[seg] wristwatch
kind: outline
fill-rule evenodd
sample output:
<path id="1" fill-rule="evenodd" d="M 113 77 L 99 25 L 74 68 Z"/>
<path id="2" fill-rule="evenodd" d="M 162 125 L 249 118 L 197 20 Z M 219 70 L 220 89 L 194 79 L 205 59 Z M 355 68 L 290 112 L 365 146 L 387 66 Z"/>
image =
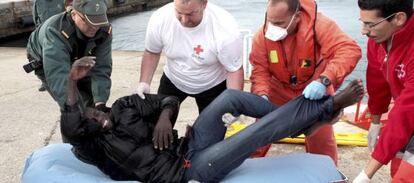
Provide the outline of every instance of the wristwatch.
<path id="1" fill-rule="evenodd" d="M 331 85 L 331 83 L 330 79 L 325 76 L 319 76 L 319 80 L 320 79 L 322 84 L 327 87 L 330 85 Z"/>

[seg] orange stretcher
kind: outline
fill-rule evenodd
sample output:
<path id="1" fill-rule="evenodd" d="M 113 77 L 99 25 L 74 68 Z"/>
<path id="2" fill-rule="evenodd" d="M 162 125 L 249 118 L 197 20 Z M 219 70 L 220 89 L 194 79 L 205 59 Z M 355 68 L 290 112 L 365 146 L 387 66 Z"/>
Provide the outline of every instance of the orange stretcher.
<path id="1" fill-rule="evenodd" d="M 366 104 L 361 104 L 361 101 L 353 106 L 349 107 L 347 107 L 351 109 L 355 108 L 355 112 L 348 112 L 347 114 L 347 108 L 345 108 L 345 112 L 344 116 L 341 120 L 348 122 L 348 123 L 359 127 L 368 130 L 370 126 L 372 120 L 372 116 Z M 381 123 L 385 126 L 388 119 L 388 113 L 386 113 L 382 115 L 381 119 Z M 389 107 L 392 108 L 393 104 L 393 100 Z"/>

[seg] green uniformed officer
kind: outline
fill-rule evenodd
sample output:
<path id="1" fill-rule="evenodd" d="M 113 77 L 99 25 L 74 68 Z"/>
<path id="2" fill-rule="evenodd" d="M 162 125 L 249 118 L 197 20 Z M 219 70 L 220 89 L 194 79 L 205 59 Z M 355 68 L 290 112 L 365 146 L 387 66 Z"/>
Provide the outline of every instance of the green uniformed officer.
<path id="1" fill-rule="evenodd" d="M 45 22 L 48 18 L 52 16 L 65 11 L 65 9 L 64 0 L 35 0 L 33 3 L 33 8 L 32 13 L 34 22 L 36 27 L 38 27 L 41 23 Z"/>
<path id="2" fill-rule="evenodd" d="M 105 104 L 109 97 L 111 84 L 112 61 L 111 54 L 112 30 L 106 15 L 107 7 L 105 0 L 73 0 L 73 9 L 59 14 L 48 19 L 37 29 L 30 36 L 27 48 L 31 69 L 35 69 L 35 74 L 46 84 L 46 88 L 54 99 L 59 105 L 62 110 L 66 96 L 67 76 L 74 61 L 81 59 L 87 59 L 95 61 L 95 65 L 86 78 L 82 79 L 77 83 L 79 91 L 78 94 L 81 107 L 96 107 L 104 111 L 106 110 Z"/>
<path id="3" fill-rule="evenodd" d="M 45 21 L 50 17 L 57 14 L 65 11 L 65 0 L 34 0 L 33 4 L 32 15 L 34 22 L 35 26 L 38 27 Z M 42 84 L 40 88 L 39 87 L 39 91 L 44 91 L 46 90 L 45 85 L 42 81 Z"/>

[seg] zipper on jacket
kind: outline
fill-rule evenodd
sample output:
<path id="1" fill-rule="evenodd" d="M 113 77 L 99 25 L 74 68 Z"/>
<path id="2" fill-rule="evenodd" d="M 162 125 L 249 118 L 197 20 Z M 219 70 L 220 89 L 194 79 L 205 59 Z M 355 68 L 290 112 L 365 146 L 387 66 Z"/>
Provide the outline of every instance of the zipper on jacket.
<path id="1" fill-rule="evenodd" d="M 385 77 L 388 82 L 389 80 L 389 72 L 388 67 L 389 63 L 388 58 L 390 54 L 392 46 L 392 41 L 394 40 L 394 36 L 393 34 L 390 40 L 390 42 L 391 43 L 387 44 L 387 46 L 385 50 L 385 56 L 384 61 L 388 62 L 386 63 L 387 65 L 387 76 Z"/>
<path id="2" fill-rule="evenodd" d="M 392 44 L 394 36 L 392 36 L 390 40 L 390 41 L 389 45 L 387 41 L 385 49 L 383 46 L 385 52 L 385 56 L 384 61 L 386 65 L 386 80 L 389 81 L 389 62 L 388 60 L 391 48 L 392 48 Z"/>
<path id="3" fill-rule="evenodd" d="M 384 61 L 386 65 L 386 80 L 389 81 L 389 70 L 388 57 L 388 53 L 386 53 L 385 56 Z"/>

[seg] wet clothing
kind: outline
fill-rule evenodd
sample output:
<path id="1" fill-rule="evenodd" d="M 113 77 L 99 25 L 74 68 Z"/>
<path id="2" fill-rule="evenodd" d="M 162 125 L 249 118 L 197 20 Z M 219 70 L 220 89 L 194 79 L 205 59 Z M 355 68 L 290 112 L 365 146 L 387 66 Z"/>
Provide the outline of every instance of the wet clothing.
<path id="1" fill-rule="evenodd" d="M 186 182 L 190 180 L 197 180 L 203 182 L 217 182 L 224 178 L 230 171 L 238 167 L 256 148 L 288 136 L 295 136 L 307 131 L 317 121 L 329 122 L 333 116 L 333 100 L 331 96 L 315 101 L 310 101 L 301 96 L 283 106 L 278 107 L 258 96 L 253 94 L 235 90 L 226 90 L 202 112 L 195 122 L 189 134 L 187 148 L 180 148 L 175 137 L 174 143 L 170 149 L 163 151 L 153 150 L 152 135 L 155 124 L 163 108 L 170 107 L 178 110 L 178 100 L 173 97 L 162 98 L 158 96 L 147 94 L 145 100 L 141 99 L 138 95 L 134 95 L 121 98 L 112 106 L 111 117 L 113 124 L 113 128 L 105 132 L 88 128 L 92 124 L 96 126 L 96 122 L 85 120 L 77 109 L 67 108 L 62 114 L 61 127 L 62 133 L 69 137 L 71 143 L 75 148 L 79 159 L 93 159 L 92 163 L 111 176 L 125 180 L 137 180 L 143 182 Z M 261 121 L 253 124 L 231 137 L 224 139 L 226 129 L 221 119 L 222 115 L 228 112 L 237 115 L 243 114 L 261 119 Z M 120 176 L 116 176 L 117 172 L 125 173 Z M 182 153 L 177 153 L 176 149 L 180 149 Z"/>
<path id="2" fill-rule="evenodd" d="M 267 29 L 266 24 L 262 26 L 253 38 L 252 50 L 250 56 L 250 61 L 253 66 L 251 78 L 252 84 L 251 91 L 260 96 L 264 95 L 268 96 L 269 100 L 278 105 L 282 105 L 300 95 L 308 84 L 322 75 L 328 77 L 332 84 L 327 89 L 327 94 L 333 94 L 335 89 L 339 87 L 346 76 L 352 72 L 361 56 L 361 50 L 355 41 L 340 30 L 336 23 L 317 11 L 315 1 L 305 0 L 300 0 L 300 21 L 297 25 L 297 32 L 289 35 L 284 40 L 274 42 L 264 37 Z M 336 145 L 332 126 L 326 125 L 314 135 L 310 137 L 306 137 L 308 152 L 325 154 L 330 156 L 336 162 L 337 158 Z"/>
<path id="3" fill-rule="evenodd" d="M 414 16 L 411 17 L 403 28 L 394 33 L 392 40 L 390 51 L 387 51 L 387 43 L 378 44 L 373 40 L 369 38 L 367 53 L 368 58 L 367 79 L 367 88 L 369 97 L 368 104 L 370 112 L 374 115 L 379 115 L 387 112 L 391 99 L 395 100 L 394 105 L 388 115 L 388 121 L 382 130 L 377 144 L 371 156 L 381 163 L 386 164 L 401 150 L 407 145 L 411 137 L 414 133 L 414 77 L 414 43 Z"/>
<path id="4" fill-rule="evenodd" d="M 185 175 L 186 180 L 197 180 L 203 182 L 217 182 L 224 178 L 229 172 L 236 168 L 241 164 L 258 148 L 262 146 L 289 136 L 294 137 L 307 132 L 311 126 L 318 121 L 329 122 L 333 116 L 333 102 L 332 97 L 326 97 L 320 100 L 314 101 L 308 100 L 301 96 L 284 105 L 279 107 L 254 94 L 233 90 L 226 90 L 203 111 L 194 123 L 192 133 L 192 139 L 189 140 L 188 150 L 186 158 L 191 160 L 191 167 L 186 170 Z M 223 139 L 227 128 L 223 124 L 222 119 L 222 115 L 228 112 L 235 116 L 242 114 L 256 118 L 261 118 L 258 122 L 252 124 L 243 130 L 226 139 Z"/>
<path id="5" fill-rule="evenodd" d="M 64 0 L 34 0 L 33 5 L 32 14 L 35 25 L 37 27 L 39 26 L 49 18 L 54 15 L 58 14 L 65 11 L 65 9 Z"/>
<path id="6" fill-rule="evenodd" d="M 164 73 L 173 84 L 181 91 L 190 94 L 198 94 L 214 87 L 226 80 L 228 73 L 238 71 L 242 66 L 242 38 L 241 38 L 238 25 L 233 16 L 222 8 L 217 6 L 209 1 L 203 13 L 202 21 L 195 27 L 183 27 L 176 16 L 174 1 L 162 7 L 153 13 L 148 23 L 145 44 L 145 49 L 153 53 L 164 53 L 168 59 L 164 67 Z"/>
<path id="7" fill-rule="evenodd" d="M 52 17 L 42 24 L 42 26 L 34 31 L 30 36 L 27 47 L 27 51 L 30 57 L 43 63 L 43 67 L 35 70 L 35 74 L 39 76 L 39 78 L 43 78 L 52 96 L 57 102 L 62 109 L 66 96 L 67 76 L 74 61 L 85 56 L 96 56 L 96 64 L 90 71 L 87 77 L 78 81 L 79 96 L 82 102 L 81 106 L 94 106 L 95 103 L 100 102 L 106 103 L 109 97 L 111 84 L 112 61 L 111 50 L 112 35 L 110 26 L 106 27 L 101 27 L 93 38 L 88 38 L 84 36 L 76 26 L 71 17 L 70 12 L 64 12 Z"/>
<path id="8" fill-rule="evenodd" d="M 95 165 L 112 178 L 116 180 L 139 180 L 143 182 L 180 182 L 183 171 L 183 160 L 182 155 L 178 152 L 179 140 L 175 134 L 173 145 L 168 150 L 160 151 L 153 148 L 152 133 L 160 115 L 163 109 L 170 108 L 173 112 L 171 120 L 174 124 L 178 113 L 179 102 L 177 98 L 173 97 L 162 97 L 151 95 L 146 95 L 145 101 L 136 95 L 121 97 L 113 104 L 110 117 L 114 127 L 104 133 L 101 130 L 100 124 L 94 120 L 83 118 L 78 106 L 66 106 L 61 118 L 61 131 L 67 138 L 74 147 L 75 156 L 84 161 Z"/>

